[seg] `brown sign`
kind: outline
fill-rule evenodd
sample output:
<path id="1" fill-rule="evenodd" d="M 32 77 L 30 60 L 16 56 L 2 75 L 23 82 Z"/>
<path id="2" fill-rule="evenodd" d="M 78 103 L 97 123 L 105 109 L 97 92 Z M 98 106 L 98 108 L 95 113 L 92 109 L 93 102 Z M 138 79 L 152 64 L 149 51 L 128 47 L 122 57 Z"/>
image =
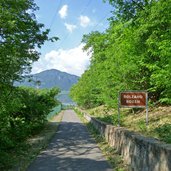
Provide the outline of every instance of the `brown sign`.
<path id="1" fill-rule="evenodd" d="M 120 95 L 120 105 L 123 107 L 146 107 L 147 93 L 145 92 L 121 92 Z"/>

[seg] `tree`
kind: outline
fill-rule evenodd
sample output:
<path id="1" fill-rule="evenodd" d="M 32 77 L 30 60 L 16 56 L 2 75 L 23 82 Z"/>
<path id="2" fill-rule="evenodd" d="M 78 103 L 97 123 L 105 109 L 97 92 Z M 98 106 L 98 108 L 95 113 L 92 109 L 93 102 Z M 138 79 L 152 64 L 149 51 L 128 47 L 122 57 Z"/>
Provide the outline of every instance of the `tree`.
<path id="1" fill-rule="evenodd" d="M 140 0 L 136 1 L 130 0 L 110 0 L 110 2 L 115 8 L 115 12 L 110 22 L 110 26 L 104 33 L 94 32 L 84 36 L 83 39 L 85 45 L 84 49 L 89 51 L 90 49 L 92 54 L 90 67 L 82 77 L 76 86 L 72 89 L 72 93 L 77 92 L 74 96 L 78 103 L 84 104 L 84 99 L 90 103 L 90 108 L 98 104 L 93 98 L 100 99 L 102 103 L 99 103 L 111 106 L 116 106 L 117 102 L 118 92 L 122 90 L 145 90 L 149 91 L 149 96 L 150 100 L 164 103 L 171 104 L 171 85 L 170 81 L 171 77 L 170 70 L 171 72 L 171 50 L 170 46 L 171 34 L 170 30 L 171 24 L 171 5 L 170 7 L 171 0 L 166 1 L 164 0 Z M 85 91 L 78 91 L 83 89 Z M 84 88 L 80 87 L 84 85 Z M 84 92 L 84 95 L 80 94 Z M 95 92 L 99 93 L 94 94 Z"/>
<path id="2" fill-rule="evenodd" d="M 1 143 L 0 152 L 0 170 L 8 170 L 7 168 L 3 169 L 4 166 L 8 166 L 9 162 L 7 159 L 11 149 L 15 148 L 18 143 L 24 141 L 27 136 L 31 134 L 28 132 L 32 130 L 36 130 L 46 121 L 46 116 L 50 110 L 56 103 L 54 97 L 59 91 L 58 89 L 54 89 L 47 91 L 24 89 L 17 88 L 13 86 L 14 81 L 21 79 L 23 75 L 30 72 L 31 68 L 31 64 L 39 59 L 39 54 L 38 49 L 43 45 L 46 40 L 56 40 L 59 38 L 48 38 L 49 29 L 45 29 L 43 24 L 37 22 L 34 12 L 39 8 L 36 5 L 33 0 L 0 0 L 0 145 Z"/>
<path id="3" fill-rule="evenodd" d="M 22 74 L 30 71 L 32 63 L 38 60 L 39 56 L 37 49 L 41 47 L 48 38 L 49 29 L 44 29 L 43 31 L 44 25 L 37 22 L 34 12 L 39 8 L 36 5 L 33 0 L 1 0 L 0 3 L 0 61 L 0 86 L 5 85 L 5 86 L 13 84 L 14 80 L 19 80 Z"/>
<path id="4" fill-rule="evenodd" d="M 136 41 L 135 45 L 137 48 L 137 52 L 141 55 L 141 59 L 138 64 L 140 69 L 146 74 L 142 74 L 141 79 L 144 83 L 146 82 L 148 91 L 152 92 L 153 100 L 158 100 L 169 103 L 171 102 L 171 97 L 170 88 L 171 84 L 170 85 L 169 81 L 171 77 L 170 72 L 171 65 L 170 61 L 171 51 L 170 45 L 171 35 L 170 28 L 171 24 L 170 15 L 171 11 L 170 0 L 167 1 L 161 0 L 154 2 L 149 11 L 145 13 L 141 13 L 141 17 L 137 18 L 137 25 L 139 25 L 136 30 L 134 36 L 136 37 Z"/>
<path id="5" fill-rule="evenodd" d="M 140 12 L 143 11 L 144 11 L 153 4 L 157 0 L 104 0 L 105 2 L 107 1 L 114 7 L 114 11 L 113 12 L 114 16 L 111 19 L 115 21 L 117 20 L 124 21 L 122 22 L 128 21 L 132 19 L 133 20 L 137 19 Z"/>

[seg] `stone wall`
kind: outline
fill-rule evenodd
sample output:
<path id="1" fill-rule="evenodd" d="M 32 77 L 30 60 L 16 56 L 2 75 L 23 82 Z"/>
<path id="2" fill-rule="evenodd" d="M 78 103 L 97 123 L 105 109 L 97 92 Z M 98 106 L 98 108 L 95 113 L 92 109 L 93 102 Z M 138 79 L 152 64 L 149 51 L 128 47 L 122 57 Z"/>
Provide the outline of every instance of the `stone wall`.
<path id="1" fill-rule="evenodd" d="M 108 141 L 109 145 L 113 146 L 122 156 L 125 162 L 130 166 L 129 170 L 132 171 L 171 171 L 171 145 L 160 142 L 153 138 L 148 138 L 140 135 L 136 133 L 125 129 L 126 128 L 111 126 L 113 125 L 108 125 L 104 122 L 98 120 L 94 118 L 89 116 L 88 114 L 84 113 L 84 117 L 94 125 L 96 129 L 98 129 L 102 136 L 104 136 L 107 141 Z"/>

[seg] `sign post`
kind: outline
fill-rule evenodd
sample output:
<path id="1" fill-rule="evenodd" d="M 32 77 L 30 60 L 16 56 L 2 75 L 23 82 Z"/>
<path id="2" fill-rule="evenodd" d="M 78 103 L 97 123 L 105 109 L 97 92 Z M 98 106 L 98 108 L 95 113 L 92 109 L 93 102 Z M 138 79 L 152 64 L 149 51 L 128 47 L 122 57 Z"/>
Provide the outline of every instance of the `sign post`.
<path id="1" fill-rule="evenodd" d="M 146 92 L 146 127 L 148 124 L 148 94 Z"/>
<path id="2" fill-rule="evenodd" d="M 127 108 L 146 108 L 146 127 L 148 124 L 148 93 L 145 91 L 137 91 L 133 90 L 135 91 L 126 91 L 120 92 L 118 100 L 118 126 L 120 126 L 120 107 Z"/>
<path id="3" fill-rule="evenodd" d="M 120 98 L 118 94 L 118 127 L 120 127 Z"/>

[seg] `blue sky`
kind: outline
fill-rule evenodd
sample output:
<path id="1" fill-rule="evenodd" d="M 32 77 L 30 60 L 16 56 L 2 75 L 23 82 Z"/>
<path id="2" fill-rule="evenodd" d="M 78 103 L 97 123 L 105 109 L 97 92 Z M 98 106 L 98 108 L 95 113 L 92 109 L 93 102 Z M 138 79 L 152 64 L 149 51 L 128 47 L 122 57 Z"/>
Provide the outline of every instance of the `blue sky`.
<path id="1" fill-rule="evenodd" d="M 52 43 L 47 41 L 40 50 L 41 54 L 39 61 L 33 64 L 32 73 L 37 73 L 47 69 L 56 69 L 73 74 L 80 76 L 85 70 L 88 67 L 91 56 L 86 53 L 82 51 L 83 44 L 81 42 L 83 35 L 95 30 L 103 32 L 108 26 L 107 18 L 111 17 L 111 12 L 113 9 L 108 3 L 104 3 L 103 0 L 35 0 L 35 2 L 40 8 L 36 13 L 37 20 L 42 23 L 45 24 L 45 28 L 50 28 L 51 30 L 49 36 L 56 36 L 61 39 L 56 42 Z"/>

